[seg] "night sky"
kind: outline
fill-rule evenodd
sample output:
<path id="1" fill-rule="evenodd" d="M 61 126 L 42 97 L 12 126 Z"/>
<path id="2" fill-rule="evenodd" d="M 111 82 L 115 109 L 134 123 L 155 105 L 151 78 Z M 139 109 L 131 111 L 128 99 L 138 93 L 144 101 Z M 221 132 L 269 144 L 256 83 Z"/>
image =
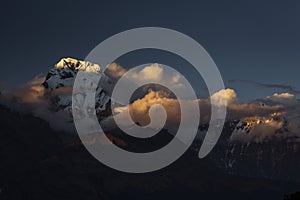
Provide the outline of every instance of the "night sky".
<path id="1" fill-rule="evenodd" d="M 35 75 L 47 72 L 61 57 L 71 57 L 82 59 L 99 43 L 109 37 L 122 31 L 133 28 L 150 26 L 170 28 L 181 32 L 193 38 L 205 47 L 218 66 L 227 87 L 235 88 L 241 100 L 257 98 L 271 95 L 275 92 L 291 92 L 279 87 L 264 87 L 263 84 L 275 84 L 300 88 L 300 81 L 299 77 L 300 71 L 300 1 L 296 0 L 286 1 L 216 1 L 212 0 L 208 1 L 118 1 L 40 1 L 11 1 L 1 2 L 0 10 L 1 30 L 1 67 L 0 82 L 12 87 L 32 79 Z M 231 83 L 227 80 L 246 80 Z"/>

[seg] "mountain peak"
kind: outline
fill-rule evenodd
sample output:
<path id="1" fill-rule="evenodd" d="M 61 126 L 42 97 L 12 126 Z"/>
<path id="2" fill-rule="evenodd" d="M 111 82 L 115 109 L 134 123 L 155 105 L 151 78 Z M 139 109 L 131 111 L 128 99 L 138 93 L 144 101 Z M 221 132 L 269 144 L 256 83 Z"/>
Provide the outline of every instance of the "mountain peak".
<path id="1" fill-rule="evenodd" d="M 94 64 L 90 62 L 86 61 L 83 61 L 76 59 L 68 57 L 66 58 L 62 58 L 55 66 L 56 69 L 68 69 L 84 71 L 89 72 L 98 72 L 98 74 L 101 70 L 100 66 L 98 64 Z"/>
<path id="2" fill-rule="evenodd" d="M 78 71 L 83 71 L 91 73 L 96 73 L 100 76 L 105 76 L 101 71 L 99 65 L 87 61 L 83 61 L 72 58 L 62 58 L 48 73 L 42 85 L 44 86 L 46 92 L 51 98 L 52 106 L 56 111 L 62 110 L 67 111 L 70 115 L 72 111 L 72 88 Z M 96 97 L 95 99 L 96 103 L 95 107 L 96 109 L 96 113 L 101 117 L 103 117 L 105 112 L 108 108 L 108 103 L 110 102 L 110 98 L 107 93 L 103 88 L 101 84 L 99 84 L 96 90 Z M 84 94 L 77 94 L 81 96 L 80 100 L 83 104 L 85 100 Z M 109 81 L 107 77 L 105 80 Z"/>

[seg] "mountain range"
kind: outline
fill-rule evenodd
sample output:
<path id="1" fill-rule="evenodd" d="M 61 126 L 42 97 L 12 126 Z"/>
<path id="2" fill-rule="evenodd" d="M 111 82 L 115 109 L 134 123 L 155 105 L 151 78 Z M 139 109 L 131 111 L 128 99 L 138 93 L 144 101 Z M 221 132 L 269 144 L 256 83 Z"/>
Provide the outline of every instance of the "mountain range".
<path id="1" fill-rule="evenodd" d="M 207 158 L 200 160 L 197 156 L 197 152 L 202 143 L 201 139 L 196 139 L 191 147 L 180 159 L 170 166 L 159 171 L 141 175 L 118 172 L 96 161 L 84 148 L 76 133 L 66 133 L 69 131 L 53 129 L 46 120 L 37 117 L 34 113 L 17 111 L 9 106 L 1 105 L 0 119 L 2 124 L 0 134 L 0 158 L 2 163 L 0 173 L 0 199 L 134 199 L 142 195 L 144 199 L 159 199 L 170 198 L 174 199 L 204 197 L 209 198 L 254 199 L 283 199 L 284 195 L 295 191 L 299 189 L 300 174 L 298 170 L 300 166 L 300 147 L 297 140 L 292 136 L 281 138 L 282 133 L 289 132 L 288 119 L 280 113 L 273 113 L 268 116 L 227 120 L 220 139 L 214 149 Z M 47 108 L 53 113 L 63 112 L 67 114 L 67 123 L 72 123 L 72 88 L 76 74 L 80 71 L 99 74 L 102 78 L 96 90 L 96 103 L 95 108 L 97 116 L 100 122 L 111 115 L 110 104 L 111 85 L 116 81 L 103 71 L 99 65 L 70 58 L 63 58 L 50 70 L 40 85 L 43 91 L 42 96 L 48 101 Z M 114 127 L 105 134 L 115 144 L 124 149 L 136 152 L 142 152 L 160 148 L 173 139 L 174 135 L 165 129 L 151 139 L 142 140 L 127 136 L 119 129 Z M 268 123 L 280 123 L 280 127 L 274 129 L 272 135 L 279 135 L 260 141 L 239 139 L 240 135 L 251 136 L 252 131 Z M 198 132 L 204 134 L 208 127 L 208 123 L 201 123 Z M 71 134 L 72 140 L 66 140 Z M 261 106 L 269 103 L 265 102 Z"/>

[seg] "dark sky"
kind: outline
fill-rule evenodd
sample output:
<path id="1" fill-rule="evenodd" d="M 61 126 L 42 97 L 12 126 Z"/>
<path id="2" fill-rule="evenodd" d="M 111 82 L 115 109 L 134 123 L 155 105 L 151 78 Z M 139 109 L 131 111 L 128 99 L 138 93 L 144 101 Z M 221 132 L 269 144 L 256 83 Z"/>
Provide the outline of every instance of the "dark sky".
<path id="1" fill-rule="evenodd" d="M 39 1 L 2 1 L 0 7 L 1 33 L 1 67 L 0 82 L 11 86 L 26 82 L 38 74 L 47 72 L 60 58 L 68 56 L 83 59 L 92 48 L 110 36 L 125 30 L 138 27 L 153 26 L 173 29 L 188 35 L 196 40 L 205 47 L 212 57 L 221 71 L 224 81 L 234 79 L 249 80 L 261 83 L 290 85 L 300 88 L 300 1 L 296 0 L 285 1 L 279 0 L 261 1 L 216 1 L 212 0 L 202 1 L 110 1 Z M 266 89 L 258 85 L 242 82 L 229 83 L 225 82 L 226 86 L 234 88 L 242 99 L 255 98 L 285 91 L 279 88 Z"/>

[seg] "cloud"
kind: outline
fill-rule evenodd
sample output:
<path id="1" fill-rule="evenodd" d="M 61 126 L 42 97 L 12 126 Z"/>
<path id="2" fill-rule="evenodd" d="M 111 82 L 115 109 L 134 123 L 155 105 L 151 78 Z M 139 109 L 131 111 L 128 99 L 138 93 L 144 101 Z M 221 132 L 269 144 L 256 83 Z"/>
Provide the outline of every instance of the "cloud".
<path id="1" fill-rule="evenodd" d="M 183 84 L 182 75 L 175 71 L 173 71 L 166 67 L 162 65 L 155 63 L 148 66 L 146 66 L 141 70 L 136 70 L 132 71 L 128 74 L 127 79 L 136 83 L 140 85 L 142 83 L 145 81 L 154 82 L 158 82 L 163 86 L 172 84 L 173 87 L 182 88 L 184 88 Z M 158 86 L 156 87 L 162 90 L 164 90 L 164 88 Z"/>
<path id="2" fill-rule="evenodd" d="M 267 96 L 266 99 L 277 103 L 286 104 L 294 104 L 296 103 L 296 99 L 294 94 L 287 93 L 283 93 L 279 94 L 277 93 L 275 93 L 271 96 Z"/>
<path id="3" fill-rule="evenodd" d="M 285 138 L 291 133 L 287 132 L 280 132 L 279 130 L 283 128 L 285 122 L 281 121 L 271 120 L 267 122 L 269 123 L 262 123 L 254 125 L 250 131 L 248 133 L 244 131 L 245 132 L 239 131 L 234 130 L 230 138 L 231 141 L 238 141 L 244 143 L 254 142 L 257 143 L 263 143 L 261 142 L 272 140 L 272 139 L 280 137 Z"/>
<path id="4" fill-rule="evenodd" d="M 149 89 L 149 93 L 147 94 L 142 98 L 135 101 L 127 107 L 128 106 L 121 107 L 117 107 L 114 111 L 119 113 L 119 118 L 122 118 L 123 116 L 124 111 L 129 109 L 129 113 L 131 114 L 133 121 L 143 126 L 150 124 L 149 110 L 153 105 L 158 104 L 162 105 L 166 111 L 168 118 L 166 123 L 169 125 L 174 125 L 180 122 L 180 110 L 179 103 L 177 99 L 169 98 L 166 96 L 164 92 L 158 92 L 150 90 Z M 162 117 L 158 116 L 154 116 L 153 118 L 159 119 Z M 124 124 L 125 126 L 129 126 L 129 124 Z M 124 117 L 128 117 L 126 116 L 124 115 Z"/>
<path id="5" fill-rule="evenodd" d="M 74 126 L 72 123 L 72 119 L 67 112 L 50 109 L 53 105 L 52 99 L 56 96 L 63 96 L 70 97 L 72 93 L 72 87 L 60 87 L 50 92 L 46 90 L 42 85 L 45 79 L 44 75 L 38 75 L 26 84 L 20 85 L 14 92 L 2 94 L 0 99 L 0 103 L 5 105 L 19 112 L 30 113 L 49 122 L 52 127 L 57 130 L 70 131 L 75 131 Z M 164 103 L 164 97 L 171 93 L 164 92 L 160 86 L 155 88 L 160 91 L 156 93 L 151 91 L 143 100 L 137 101 L 131 106 L 135 116 L 142 118 L 141 123 L 147 123 L 148 117 L 140 117 L 145 114 L 145 113 L 148 108 L 144 109 L 143 105 L 149 104 L 160 103 Z M 131 77 L 138 80 L 160 80 L 163 76 L 163 70 L 161 66 L 157 64 L 152 64 L 154 65 L 147 66 L 142 70 L 133 73 Z M 107 68 L 105 72 L 106 77 L 104 77 L 105 87 L 106 90 L 111 90 L 115 81 L 127 72 L 125 69 L 116 63 L 112 63 Z M 179 81 L 178 76 L 168 76 L 166 81 L 171 80 L 175 82 Z M 165 105 L 174 105 L 178 103 L 176 100 L 169 99 Z M 147 94 L 148 92 L 145 91 L 147 87 L 145 86 L 141 93 Z M 108 79 L 111 83 L 106 83 Z M 178 116 L 176 113 L 174 116 Z M 173 110 L 177 111 L 178 109 Z"/>
<path id="6" fill-rule="evenodd" d="M 235 80 L 228 80 L 229 83 L 233 83 L 237 82 L 248 83 L 252 84 L 265 88 L 278 89 L 282 89 L 288 92 L 294 93 L 295 94 L 300 94 L 300 90 L 297 88 L 290 85 L 280 84 L 270 84 L 262 83 L 254 81 L 248 80 L 243 80 L 237 79 Z"/>
<path id="7" fill-rule="evenodd" d="M 266 97 L 266 101 L 273 101 L 278 103 L 274 104 L 266 105 L 259 104 L 254 101 L 247 103 L 237 103 L 237 95 L 234 90 L 229 88 L 217 92 L 209 98 L 200 99 L 196 100 L 199 105 L 201 116 L 199 120 L 200 124 L 208 123 L 210 119 L 211 106 L 227 105 L 227 115 L 226 120 L 247 120 L 252 119 L 264 121 L 268 123 L 254 123 L 250 133 L 245 132 L 232 132 L 231 141 L 250 142 L 261 142 L 277 138 L 285 139 L 291 137 L 298 137 L 300 132 L 300 115 L 298 114 L 300 111 L 300 105 L 296 104 L 297 109 L 292 104 L 282 104 L 282 101 L 294 101 L 294 96 L 288 93 L 276 94 L 270 97 Z M 150 121 L 149 112 L 150 107 L 156 104 L 160 104 L 164 107 L 168 117 L 166 123 L 165 127 L 172 130 L 180 124 L 180 119 L 181 115 L 179 103 L 176 98 L 172 98 L 160 91 L 150 91 L 142 98 L 138 99 L 128 106 L 115 108 L 115 112 L 118 112 L 121 119 L 128 116 L 122 116 L 122 113 L 129 108 L 133 121 L 143 126 L 149 124 Z M 210 100 L 213 99 L 216 104 L 211 105 Z M 160 116 L 154 116 L 155 119 L 160 119 Z"/>
<path id="8" fill-rule="evenodd" d="M 44 76 L 40 75 L 37 76 L 32 79 L 32 80 L 25 84 L 19 87 L 13 94 L 18 100 L 19 102 L 24 103 L 31 104 L 35 103 L 39 103 L 41 101 L 45 91 L 45 89 L 41 84 L 44 82 L 45 78 Z"/>
<path id="9" fill-rule="evenodd" d="M 254 103 L 245 103 L 241 104 L 232 104 L 228 106 L 227 111 L 227 120 L 237 120 L 249 117 L 257 116 L 258 117 L 265 117 L 269 116 L 273 113 L 278 112 L 282 112 L 285 108 L 285 106 L 281 105 L 264 105 L 264 106 Z"/>
<path id="10" fill-rule="evenodd" d="M 137 74 L 139 79 L 144 80 L 156 81 L 160 81 L 163 75 L 163 68 L 157 64 L 153 64 L 149 66 L 147 66 L 144 68 Z"/>
<path id="11" fill-rule="evenodd" d="M 199 122 L 204 124 L 209 122 L 210 118 L 211 106 L 227 106 L 227 120 L 236 120 L 254 118 L 269 119 L 272 114 L 277 113 L 284 117 L 284 120 L 274 120 L 266 124 L 258 124 L 251 130 L 250 134 L 234 132 L 231 138 L 233 140 L 260 142 L 278 136 L 278 130 L 285 132 L 279 136 L 285 138 L 292 136 L 298 137 L 298 133 L 300 133 L 300 104 L 293 93 L 276 93 L 261 100 L 250 101 L 249 103 L 239 103 L 237 93 L 232 89 L 228 88 L 219 91 L 209 97 L 196 100 L 200 109 L 200 117 Z M 160 64 L 152 64 L 140 70 L 133 71 L 128 78 L 136 83 L 142 82 L 145 80 L 162 82 L 160 85 L 145 86 L 141 87 L 139 92 L 132 100 L 130 105 L 117 107 L 114 111 L 118 113 L 118 117 L 128 117 L 121 114 L 128 110 L 132 117 L 133 121 L 142 125 L 146 125 L 150 123 L 149 111 L 151 107 L 160 108 L 156 106 L 158 104 L 163 106 L 167 114 L 166 128 L 175 129 L 180 124 L 181 114 L 179 102 L 171 91 L 161 85 L 172 84 L 173 86 L 185 90 L 182 77 L 177 73 L 166 71 Z M 23 112 L 29 112 L 36 116 L 48 121 L 51 126 L 57 130 L 75 131 L 71 116 L 67 113 L 63 111 L 55 111 L 51 110 L 51 99 L 56 96 L 63 96 L 70 97 L 72 93 L 72 87 L 61 87 L 50 92 L 45 90 L 41 84 L 45 80 L 45 76 L 39 75 L 27 83 L 21 86 L 11 93 L 2 92 L 0 99 L 0 103 L 7 105 L 11 108 Z M 125 69 L 116 63 L 112 63 L 106 68 L 103 84 L 109 82 L 104 88 L 109 91 L 117 80 L 127 72 Z M 251 83 L 257 84 L 263 87 L 279 87 L 295 91 L 297 89 L 292 87 L 273 84 L 263 84 L 249 81 Z M 109 119 L 103 122 L 106 126 L 106 130 L 113 129 L 113 126 Z M 153 115 L 153 119 L 160 121 L 161 117 L 158 113 L 157 117 Z M 194 107 L 187 106 L 185 111 L 187 112 Z M 193 101 L 184 100 L 190 103 L 196 103 Z M 236 81 L 249 82 L 241 80 L 234 80 Z"/>
<path id="12" fill-rule="evenodd" d="M 135 122 L 143 126 L 150 123 L 149 110 L 153 105 L 158 104 L 162 105 L 166 112 L 168 117 L 166 123 L 169 128 L 173 126 L 178 126 L 180 122 L 181 116 L 180 106 L 179 102 L 176 98 L 171 96 L 163 91 L 157 91 L 149 90 L 147 94 L 143 97 L 134 101 L 133 103 L 128 106 L 119 107 L 115 108 L 115 112 L 120 114 L 119 118 L 123 118 L 122 113 L 128 109 L 134 122 Z M 213 106 L 218 106 L 223 105 L 228 103 L 232 104 L 237 101 L 237 97 L 235 91 L 231 89 L 224 89 L 212 95 L 212 97 L 204 99 L 192 100 L 184 100 L 187 106 L 185 108 L 187 113 L 193 113 L 189 109 L 195 108 L 191 105 L 197 103 L 200 109 L 200 116 L 199 123 L 205 123 L 209 122 L 210 118 L 210 113 L 211 107 L 210 98 L 216 99 L 214 102 L 218 104 Z M 160 116 L 156 116 L 156 118 L 160 119 Z"/>
<path id="13" fill-rule="evenodd" d="M 217 106 L 226 106 L 233 103 L 237 101 L 237 96 L 236 92 L 232 89 L 222 89 L 214 94 L 210 97 L 211 101 Z"/>
<path id="14" fill-rule="evenodd" d="M 244 123 L 250 124 L 251 128 L 246 131 L 235 130 L 232 134 L 230 139 L 233 141 L 247 142 L 254 142 L 259 143 L 270 140 L 275 139 L 287 139 L 295 141 L 300 137 L 300 103 L 296 99 L 294 95 L 289 93 L 275 93 L 271 96 L 267 96 L 265 100 L 266 104 L 261 105 L 256 103 L 255 101 L 248 104 L 238 105 L 231 105 L 229 110 L 232 112 L 229 114 L 231 117 L 235 115 L 241 118 Z M 233 113 L 233 108 L 238 109 Z"/>
<path id="15" fill-rule="evenodd" d="M 104 72 L 107 76 L 114 80 L 116 80 L 122 76 L 123 76 L 125 72 L 126 74 L 126 69 L 119 65 L 120 64 L 114 63 L 110 63 L 112 64 L 109 64 L 106 68 Z"/>
<path id="16" fill-rule="evenodd" d="M 113 63 L 110 67 L 109 65 L 105 73 L 108 78 L 113 80 L 113 84 L 109 87 L 105 86 L 106 83 L 100 83 L 101 87 L 103 84 L 105 89 L 110 95 L 114 86 L 120 77 L 123 76 L 123 81 L 127 81 L 134 85 L 138 88 L 134 93 L 132 99 L 136 99 L 144 97 L 150 89 L 154 91 L 158 91 L 162 92 L 163 91 L 170 96 L 175 97 L 171 90 L 164 86 L 167 85 L 172 85 L 173 88 L 180 89 L 184 89 L 183 79 L 181 75 L 177 72 L 171 70 L 163 65 L 157 64 L 158 63 L 151 64 L 147 66 L 140 66 L 136 69 L 134 69 L 127 71 L 122 67 L 117 64 Z M 145 81 L 151 83 L 149 84 L 145 84 Z M 112 74 L 117 73 L 117 76 Z M 160 84 L 155 84 L 155 82 L 158 83 Z"/>
<path id="17" fill-rule="evenodd" d="M 55 111 L 51 110 L 51 104 L 52 106 L 51 98 L 57 95 L 65 95 L 70 96 L 72 92 L 72 88 L 70 87 L 59 88 L 54 90 L 48 94 L 44 87 L 41 85 L 46 78 L 42 75 L 38 75 L 26 84 L 21 85 L 12 92 L 3 92 L 0 97 L 0 104 L 9 107 L 11 110 L 23 113 L 30 113 L 35 116 L 47 121 L 51 127 L 59 131 L 70 131 L 75 132 L 74 125 L 71 123 L 72 119 L 69 114 L 63 111 Z"/>
<path id="18" fill-rule="evenodd" d="M 162 65 L 155 63 L 144 67 L 140 70 L 132 70 L 128 72 L 125 68 L 116 63 L 111 63 L 113 64 L 108 65 L 104 72 L 105 76 L 100 78 L 100 84 L 107 93 L 111 94 L 115 84 L 119 79 L 121 77 L 127 72 L 125 80 L 136 84 L 139 89 L 134 93 L 133 99 L 141 98 L 147 94 L 150 89 L 156 91 L 163 91 L 172 96 L 172 92 L 162 85 L 171 84 L 175 87 L 183 89 L 182 80 L 181 76 L 177 73 L 172 72 L 168 71 L 165 71 L 165 69 Z M 155 82 L 160 82 L 160 84 L 148 84 L 144 85 L 143 83 L 144 81 Z M 143 85 L 140 87 L 138 86 Z"/>

